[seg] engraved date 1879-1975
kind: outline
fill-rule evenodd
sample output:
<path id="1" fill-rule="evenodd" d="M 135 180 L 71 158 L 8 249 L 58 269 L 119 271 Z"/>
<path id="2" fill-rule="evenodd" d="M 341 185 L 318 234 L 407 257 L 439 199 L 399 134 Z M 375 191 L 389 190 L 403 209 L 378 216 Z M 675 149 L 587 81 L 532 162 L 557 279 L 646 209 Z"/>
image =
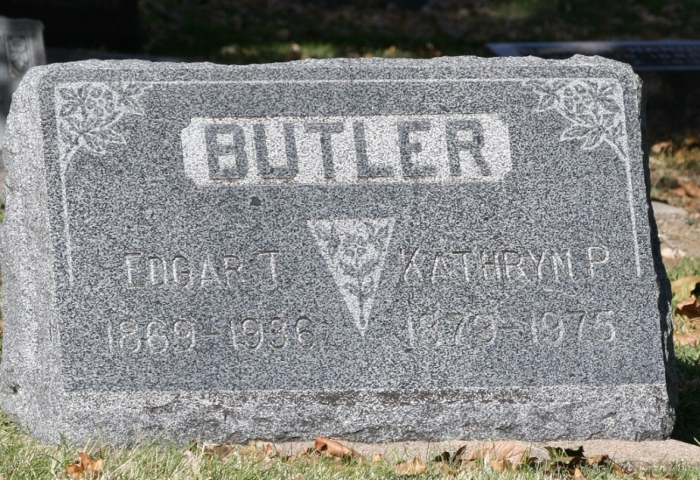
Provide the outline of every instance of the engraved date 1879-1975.
<path id="1" fill-rule="evenodd" d="M 562 310 L 535 314 L 530 322 L 526 320 L 512 320 L 495 313 L 435 312 L 426 312 L 416 317 L 407 316 L 406 327 L 406 347 L 411 348 L 464 347 L 468 349 L 478 349 L 490 346 L 509 335 L 514 334 L 521 338 L 530 339 L 533 344 L 541 346 L 555 346 L 574 341 L 580 345 L 613 343 L 616 338 L 616 322 L 621 313 L 610 310 Z"/>

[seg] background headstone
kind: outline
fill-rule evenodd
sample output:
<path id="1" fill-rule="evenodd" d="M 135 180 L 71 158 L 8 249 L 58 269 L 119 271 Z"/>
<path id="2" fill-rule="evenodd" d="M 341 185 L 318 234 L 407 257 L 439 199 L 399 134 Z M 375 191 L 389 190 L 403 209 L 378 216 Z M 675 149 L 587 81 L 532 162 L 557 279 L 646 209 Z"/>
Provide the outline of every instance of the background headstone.
<path id="1" fill-rule="evenodd" d="M 163 435 L 178 440 L 304 439 L 318 434 L 364 441 L 455 438 L 576 439 L 609 437 L 641 440 L 668 436 L 673 426 L 674 386 L 669 291 L 650 210 L 641 135 L 639 81 L 628 66 L 599 58 L 580 57 L 554 63 L 536 59 L 332 60 L 240 67 L 91 61 L 32 69 L 15 96 L 8 133 L 7 160 L 11 183 L 2 240 L 4 341 L 0 377 L 1 408 L 38 438 L 82 443 L 91 437 L 113 442 Z"/>
<path id="2" fill-rule="evenodd" d="M 143 41 L 140 26 L 138 4 L 136 0 L 3 0 L 0 10 L 0 15 L 38 19 L 45 24 L 45 39 L 47 48 L 110 50 L 135 53 L 141 50 Z"/>
<path id="3" fill-rule="evenodd" d="M 16 89 L 27 70 L 34 66 L 46 64 L 42 34 L 43 27 L 40 22 L 26 19 L 13 19 L 0 17 L 0 186 L 4 181 L 4 165 L 2 161 L 2 148 L 6 119 L 10 109 L 12 94 Z M 4 199 L 4 187 L 0 196 Z"/>
<path id="4" fill-rule="evenodd" d="M 660 41 L 601 41 L 579 42 L 533 42 L 511 43 L 490 43 L 487 47 L 500 56 L 526 56 L 530 55 L 550 59 L 565 59 L 577 54 L 590 55 L 597 55 L 630 64 L 636 72 L 651 71 L 655 72 L 666 71 L 700 71 L 700 40 L 662 40 Z"/>
<path id="5" fill-rule="evenodd" d="M 550 59 L 565 59 L 577 54 L 601 56 L 630 64 L 643 80 L 647 98 L 647 121 L 650 131 L 656 137 L 680 132 L 700 129 L 700 40 L 662 40 L 660 41 L 614 41 L 493 43 L 486 45 L 499 56 L 526 56 L 530 55 Z"/>

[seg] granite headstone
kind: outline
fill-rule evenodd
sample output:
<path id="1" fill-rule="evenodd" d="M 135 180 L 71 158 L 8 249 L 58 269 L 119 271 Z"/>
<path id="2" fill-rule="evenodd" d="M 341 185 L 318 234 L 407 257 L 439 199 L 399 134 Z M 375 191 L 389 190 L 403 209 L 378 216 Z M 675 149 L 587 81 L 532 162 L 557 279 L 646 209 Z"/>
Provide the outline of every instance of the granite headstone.
<path id="1" fill-rule="evenodd" d="M 239 67 L 118 61 L 51 65 L 30 70 L 16 94 L 9 121 L 6 149 L 10 185 L 2 241 L 4 341 L 0 377 L 0 400 L 3 410 L 35 436 L 46 441 L 95 439 L 117 443 L 150 436 L 186 440 L 308 439 L 318 434 L 360 441 L 456 438 L 582 439 L 593 438 L 651 439 L 669 436 L 674 420 L 674 371 L 669 304 L 670 296 L 649 205 L 647 173 L 641 138 L 640 82 L 629 66 L 605 59 L 580 57 L 565 61 L 463 58 L 423 60 L 331 60 Z"/>
<path id="2" fill-rule="evenodd" d="M 41 22 L 25 19 L 12 19 L 0 16 L 0 171 L 4 170 L 2 162 L 2 147 L 6 120 L 10 107 L 12 94 L 18 86 L 21 79 L 28 69 L 45 63 L 45 56 L 42 35 L 43 26 Z"/>

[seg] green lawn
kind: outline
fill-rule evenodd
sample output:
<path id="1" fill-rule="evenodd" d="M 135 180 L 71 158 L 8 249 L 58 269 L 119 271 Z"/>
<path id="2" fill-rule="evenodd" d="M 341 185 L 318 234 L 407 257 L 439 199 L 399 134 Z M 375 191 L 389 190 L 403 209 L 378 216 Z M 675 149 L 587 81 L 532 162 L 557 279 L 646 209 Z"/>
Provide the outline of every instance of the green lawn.
<path id="1" fill-rule="evenodd" d="M 194 444 L 185 449 L 166 443 L 143 443 L 130 448 L 102 448 L 90 444 L 81 449 L 90 452 L 94 459 L 103 458 L 105 471 L 97 478 L 108 479 L 221 479 L 225 478 L 248 479 L 330 479 L 334 478 L 381 479 L 401 478 L 394 471 L 394 465 L 382 459 L 375 463 L 369 458 L 345 460 L 315 455 L 290 458 L 263 454 L 259 448 L 252 452 L 250 448 L 236 448 L 223 458 L 213 455 L 205 446 Z M 77 459 L 76 450 L 64 444 L 57 446 L 42 445 L 26 437 L 4 415 L 0 414 L 0 473 L 5 480 L 18 479 L 70 478 L 65 474 L 65 466 Z M 516 470 L 499 472 L 481 463 L 462 465 L 452 465 L 431 460 L 426 466 L 425 472 L 414 477 L 427 479 L 440 478 L 485 479 L 535 479 L 572 478 L 565 468 L 559 471 L 543 471 L 542 467 L 522 467 Z M 640 479 L 662 478 L 695 480 L 700 477 L 700 468 L 681 464 L 654 467 L 608 466 L 579 467 L 585 479 L 635 478 Z"/>
<path id="2" fill-rule="evenodd" d="M 677 408 L 677 417 L 673 437 L 690 443 L 700 442 L 700 346 L 676 347 L 676 352 L 679 380 L 679 404 Z"/>
<path id="3" fill-rule="evenodd" d="M 694 346 L 675 346 L 675 352 L 677 361 L 679 396 L 679 404 L 677 408 L 677 417 L 673 437 L 690 443 L 696 443 L 700 438 L 700 345 Z M 700 259 L 686 259 L 678 266 L 668 271 L 668 276 L 671 281 L 688 276 L 700 275 Z M 681 332 L 687 331 L 691 322 L 676 315 L 674 322 L 676 331 Z M 674 298 L 674 304 L 679 299 Z"/>

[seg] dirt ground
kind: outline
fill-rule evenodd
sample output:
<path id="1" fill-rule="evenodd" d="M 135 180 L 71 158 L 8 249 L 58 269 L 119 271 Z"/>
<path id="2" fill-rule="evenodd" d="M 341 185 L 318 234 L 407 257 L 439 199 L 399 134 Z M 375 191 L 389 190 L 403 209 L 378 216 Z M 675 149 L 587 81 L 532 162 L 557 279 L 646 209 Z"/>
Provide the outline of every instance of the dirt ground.
<path id="1" fill-rule="evenodd" d="M 657 224 L 659 237 L 661 242 L 662 256 L 667 267 L 672 266 L 687 257 L 700 257 L 700 223 L 685 209 L 653 200 L 652 205 Z"/>

